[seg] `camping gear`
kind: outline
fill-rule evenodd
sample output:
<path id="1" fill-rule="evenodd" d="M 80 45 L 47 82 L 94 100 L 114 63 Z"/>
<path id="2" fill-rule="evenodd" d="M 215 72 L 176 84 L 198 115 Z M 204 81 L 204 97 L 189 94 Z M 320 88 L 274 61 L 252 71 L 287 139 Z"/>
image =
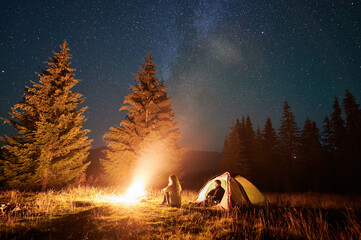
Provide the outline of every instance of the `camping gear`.
<path id="1" fill-rule="evenodd" d="M 230 173 L 226 172 L 209 180 L 202 188 L 199 192 L 197 199 L 196 198 L 195 203 L 199 203 L 205 201 L 207 195 L 211 190 L 215 188 L 215 183 L 214 183 L 217 179 L 221 181 L 221 185 L 225 191 L 224 195 L 220 203 L 214 206 L 220 208 L 227 210 L 232 208 L 236 206 L 247 205 L 264 205 L 268 204 L 267 200 L 261 192 L 249 181 L 245 178 L 238 175 L 234 179 Z"/>

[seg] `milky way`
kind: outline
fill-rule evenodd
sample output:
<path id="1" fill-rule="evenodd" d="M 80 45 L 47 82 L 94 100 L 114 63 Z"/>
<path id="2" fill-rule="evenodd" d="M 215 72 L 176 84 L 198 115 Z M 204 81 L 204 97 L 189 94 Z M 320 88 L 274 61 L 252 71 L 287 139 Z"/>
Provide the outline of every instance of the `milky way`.
<path id="1" fill-rule="evenodd" d="M 86 113 L 88 120 L 84 126 L 91 130 L 90 137 L 94 139 L 93 147 L 103 146 L 102 136 L 110 127 L 118 125 L 126 113 L 117 112 L 135 79 L 132 74 L 138 70 L 144 55 L 150 51 L 154 53 L 160 76 L 165 81 L 182 133 L 182 145 L 194 149 L 221 150 L 232 121 L 249 113 L 255 127 L 263 127 L 265 120 L 269 115 L 277 128 L 281 117 L 283 101 L 287 100 L 291 106 L 300 128 L 307 116 L 316 121 L 321 129 L 323 118 L 332 111 L 332 104 L 335 96 L 343 98 L 345 90 L 349 89 L 361 103 L 361 40 L 360 27 L 361 1 L 276 1 L 266 4 L 262 1 L 39 1 L 28 1 L 0 1 L 0 117 L 7 117 L 11 107 L 21 100 L 25 85 L 30 85 L 30 80 L 38 80 L 35 73 L 46 66 L 45 63 L 65 38 L 69 43 L 73 56 L 72 65 L 76 70 L 76 77 L 82 81 L 73 89 L 86 97 L 85 105 L 89 107 Z M 0 125 L 0 135 L 15 133 L 7 125 Z"/>

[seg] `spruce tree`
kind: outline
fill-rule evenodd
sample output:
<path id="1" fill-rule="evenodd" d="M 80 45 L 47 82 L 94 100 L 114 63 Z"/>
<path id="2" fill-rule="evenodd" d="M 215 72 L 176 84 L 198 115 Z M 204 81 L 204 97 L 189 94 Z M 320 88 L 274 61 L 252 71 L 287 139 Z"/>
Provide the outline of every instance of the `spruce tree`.
<path id="1" fill-rule="evenodd" d="M 299 159 L 302 164 L 300 165 L 301 169 L 299 169 L 300 174 L 299 179 L 302 190 L 313 190 L 320 191 L 324 181 L 326 175 L 326 171 L 328 171 L 327 166 L 325 163 L 319 130 L 315 122 L 310 120 L 307 116 L 301 135 Z"/>
<path id="2" fill-rule="evenodd" d="M 270 118 L 268 117 L 266 120 L 266 122 L 263 130 L 263 134 L 264 144 L 266 148 L 267 149 L 268 149 L 270 153 L 273 153 L 277 151 L 277 145 L 278 147 L 277 140 L 277 134 L 273 126 Z"/>
<path id="3" fill-rule="evenodd" d="M 279 132 L 281 146 L 283 147 L 286 152 L 286 153 L 290 155 L 289 157 L 295 157 L 297 147 L 299 138 L 299 130 L 295 121 L 295 118 L 291 110 L 291 108 L 288 104 L 286 100 L 283 107 L 284 112 L 282 117 L 281 124 Z"/>
<path id="4" fill-rule="evenodd" d="M 324 149 L 327 155 L 331 155 L 335 147 L 332 142 L 332 135 L 331 124 L 328 116 L 327 115 L 324 119 L 323 123 L 324 123 L 323 127 L 322 136 L 322 141 Z"/>
<path id="5" fill-rule="evenodd" d="M 282 163 L 280 160 L 279 147 L 277 135 L 276 131 L 273 126 L 270 118 L 268 117 L 264 126 L 262 134 L 263 140 L 264 162 L 264 174 L 266 179 L 266 185 L 269 190 L 277 190 L 277 191 L 281 190 L 280 185 L 281 187 L 281 177 L 283 173 L 281 171 L 282 167 Z"/>
<path id="6" fill-rule="evenodd" d="M 177 169 L 178 162 L 184 150 L 179 147 L 180 132 L 178 126 L 174 121 L 175 114 L 172 110 L 171 101 L 166 92 L 166 87 L 157 77 L 157 72 L 151 53 L 144 58 L 144 62 L 135 76 L 136 85 L 131 86 L 132 92 L 126 96 L 120 111 L 124 110 L 128 111 L 125 119 L 121 121 L 119 127 L 111 127 L 109 131 L 103 137 L 107 144 L 108 148 L 106 151 L 107 158 L 101 161 L 105 171 L 104 179 L 111 184 L 116 184 L 123 183 L 124 186 L 133 180 L 134 171 L 140 169 L 151 172 L 154 174 L 162 173 L 165 175 Z"/>
<path id="7" fill-rule="evenodd" d="M 346 118 L 345 127 L 346 132 L 345 139 L 344 148 L 342 156 L 343 160 L 344 174 L 348 180 L 349 191 L 355 192 L 356 191 L 361 192 L 361 187 L 357 183 L 361 181 L 361 165 L 359 159 L 361 159 L 361 112 L 359 106 L 356 102 L 356 98 L 346 89 L 346 96 L 343 102 L 343 107 L 345 111 Z"/>
<path id="8" fill-rule="evenodd" d="M 222 153 L 221 164 L 221 169 L 224 171 L 228 171 L 234 174 L 239 174 L 247 178 L 251 178 L 251 167 L 244 154 L 245 147 L 242 139 L 240 133 L 244 131 L 243 127 L 244 120 L 242 124 L 237 118 L 235 125 L 234 123 L 231 127 L 231 131 L 226 138 L 223 149 Z"/>
<path id="9" fill-rule="evenodd" d="M 249 159 L 250 163 L 252 162 L 254 153 L 255 131 L 254 133 L 253 126 L 253 125 L 249 116 L 247 114 L 245 125 L 243 138 L 245 143 L 245 154 L 248 159 Z"/>
<path id="10" fill-rule="evenodd" d="M 333 106 L 333 110 L 334 110 L 331 115 L 330 122 L 331 135 L 330 136 L 330 144 L 335 147 L 334 148 L 333 150 L 337 153 L 339 153 L 343 150 L 346 138 L 346 132 L 345 123 L 342 117 L 342 110 L 339 104 L 338 99 L 336 96 L 334 102 Z"/>
<path id="11" fill-rule="evenodd" d="M 259 186 L 262 190 L 265 184 L 266 181 L 264 173 L 265 171 L 264 167 L 265 161 L 264 151 L 263 142 L 263 138 L 261 128 L 257 127 L 254 139 L 253 148 L 253 169 L 252 167 L 253 173 L 254 181 L 258 187 Z"/>
<path id="12" fill-rule="evenodd" d="M 297 151 L 299 143 L 299 130 L 295 121 L 295 117 L 291 111 L 291 107 L 288 104 L 286 100 L 283 107 L 284 112 L 282 117 L 281 124 L 279 132 L 280 145 L 282 154 L 284 174 L 285 178 L 284 182 L 285 186 L 285 190 L 287 191 L 291 190 L 293 178 L 293 176 L 297 159 Z"/>
<path id="13" fill-rule="evenodd" d="M 350 131 L 357 132 L 358 129 L 360 124 L 359 119 L 360 116 L 359 115 L 360 113 L 359 104 L 356 103 L 356 99 L 347 89 L 346 91 L 345 98 L 343 102 L 343 106 L 345 110 L 346 116 L 346 125 L 348 130 Z"/>
<path id="14" fill-rule="evenodd" d="M 330 181 L 333 186 L 333 190 L 337 189 L 337 191 L 343 191 L 344 187 L 343 185 L 347 182 L 345 178 L 347 174 L 345 174 L 346 165 L 344 163 L 345 157 L 347 156 L 346 145 L 346 132 L 345 123 L 342 117 L 342 110 L 339 104 L 338 98 L 336 96 L 332 108 L 333 106 L 333 111 L 330 116 L 325 118 L 324 124 L 323 139 L 324 147 L 330 171 L 329 172 L 330 178 L 329 176 Z"/>
<path id="15" fill-rule="evenodd" d="M 349 149 L 356 153 L 357 150 L 360 150 L 361 144 L 361 111 L 359 107 L 359 104 L 356 103 L 356 99 L 347 89 L 346 92 L 346 96 L 343 102 L 343 106 L 345 111 L 346 117 L 346 124 L 347 140 Z"/>
<path id="16" fill-rule="evenodd" d="M 248 179 L 253 180 L 255 171 L 254 170 L 256 166 L 255 159 L 255 152 L 254 154 L 255 148 L 255 133 L 253 129 L 253 125 L 249 116 L 250 115 L 247 115 L 244 126 L 241 136 L 241 140 L 243 141 L 244 149 L 243 154 L 244 158 L 244 162 L 246 162 L 251 170 L 248 174 Z"/>
<path id="17" fill-rule="evenodd" d="M 83 114 L 87 107 L 78 108 L 78 105 L 84 101 L 83 95 L 70 91 L 79 81 L 75 78 L 69 61 L 71 57 L 67 43 L 64 41 L 59 52 L 48 62 L 48 68 L 38 75 L 40 79 L 38 83 L 32 81 L 32 87 L 27 87 L 22 101 L 13 107 L 10 120 L 3 119 L 17 129 L 19 135 L 11 137 L 6 136 L 1 139 L 4 143 L 2 164 L 4 177 L 9 188 L 33 189 L 60 188 L 67 185 L 78 183 L 83 175 L 88 164 L 85 164 L 89 151 L 91 142 L 86 135 L 90 131 L 81 128 L 86 119 Z"/>

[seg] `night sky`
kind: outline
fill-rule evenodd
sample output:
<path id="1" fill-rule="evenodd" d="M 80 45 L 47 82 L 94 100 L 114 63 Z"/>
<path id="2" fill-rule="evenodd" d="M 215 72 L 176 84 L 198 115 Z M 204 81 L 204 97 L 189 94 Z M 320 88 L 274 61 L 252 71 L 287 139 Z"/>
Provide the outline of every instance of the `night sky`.
<path id="1" fill-rule="evenodd" d="M 343 99 L 346 88 L 361 101 L 361 1 L 335 1 L 331 0 L 317 1 L 259 1 L 255 0 L 225 1 L 168 1 L 88 1 L 28 0 L 8 1 L 0 0 L 0 116 L 8 118 L 11 107 L 21 100 L 25 85 L 31 86 L 30 80 L 39 80 L 35 73 L 46 66 L 45 62 L 53 55 L 52 51 L 59 52 L 59 46 L 64 40 L 68 41 L 73 57 L 71 66 L 76 69 L 75 76 L 82 81 L 72 90 L 82 93 L 86 98 L 85 104 L 89 107 L 86 113 L 88 120 L 84 127 L 91 130 L 90 137 L 94 139 L 93 148 L 105 145 L 101 137 L 112 126 L 117 126 L 126 114 L 118 111 L 126 95 L 130 92 L 129 87 L 135 83 L 132 73 L 137 72 L 144 56 L 149 51 L 153 52 L 158 65 L 159 77 L 164 79 L 182 134 L 182 145 L 191 149 L 197 149 L 221 151 L 224 140 L 234 119 L 249 114 L 255 127 L 263 127 L 267 117 L 271 117 L 274 127 L 279 128 L 283 103 L 286 99 L 291 106 L 300 128 L 308 115 L 322 129 L 322 119 L 331 112 L 335 95 Z M 1 124 L 0 135 L 15 133 L 10 126 Z"/>

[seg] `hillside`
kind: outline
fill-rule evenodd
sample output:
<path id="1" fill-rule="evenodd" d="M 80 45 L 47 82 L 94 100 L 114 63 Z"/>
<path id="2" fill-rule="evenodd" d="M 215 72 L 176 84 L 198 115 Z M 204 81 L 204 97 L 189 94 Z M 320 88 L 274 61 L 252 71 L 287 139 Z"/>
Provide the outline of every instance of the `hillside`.
<path id="1" fill-rule="evenodd" d="M 212 152 L 193 150 L 189 150 L 183 157 L 181 160 L 181 173 L 182 171 L 181 181 L 183 188 L 190 189 L 199 189 L 203 185 L 205 181 L 219 172 L 219 165 L 221 157 L 221 154 L 217 152 Z M 107 148 L 104 146 L 91 150 L 87 162 L 91 162 L 86 172 L 89 179 L 91 175 L 93 179 L 100 178 L 100 176 L 103 172 L 102 167 L 100 163 L 100 158 L 105 158 L 105 154 L 102 152 Z"/>

